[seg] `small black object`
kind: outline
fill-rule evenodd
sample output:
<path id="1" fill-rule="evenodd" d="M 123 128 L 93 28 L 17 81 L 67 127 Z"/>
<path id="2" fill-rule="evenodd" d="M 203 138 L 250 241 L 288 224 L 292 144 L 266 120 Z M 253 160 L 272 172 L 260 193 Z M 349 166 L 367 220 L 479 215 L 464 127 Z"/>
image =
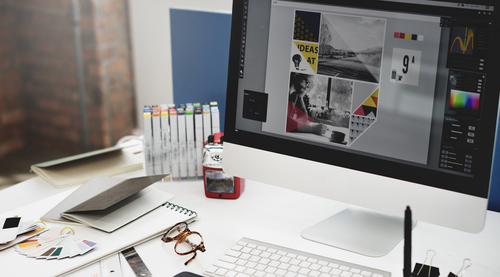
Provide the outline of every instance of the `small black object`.
<path id="1" fill-rule="evenodd" d="M 439 268 L 427 265 L 423 265 L 419 263 L 416 263 L 414 269 L 412 273 L 412 277 L 436 277 L 440 276 Z M 430 276 L 429 273 L 429 269 L 430 271 Z"/>
<path id="2" fill-rule="evenodd" d="M 179 273 L 174 276 L 175 277 L 201 277 L 203 276 L 190 272 L 185 271 L 180 273 Z"/>

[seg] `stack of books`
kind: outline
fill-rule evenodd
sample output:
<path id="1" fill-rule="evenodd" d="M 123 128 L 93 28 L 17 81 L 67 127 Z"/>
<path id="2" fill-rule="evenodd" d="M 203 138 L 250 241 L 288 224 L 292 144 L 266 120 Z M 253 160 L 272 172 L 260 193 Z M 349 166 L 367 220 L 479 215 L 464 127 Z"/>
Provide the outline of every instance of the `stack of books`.
<path id="1" fill-rule="evenodd" d="M 166 179 L 178 180 L 179 179 L 194 179 L 203 177 L 202 158 L 204 143 L 210 135 L 220 132 L 220 124 L 219 111 L 216 101 L 208 103 L 181 104 L 176 107 L 176 104 L 145 106 L 143 111 L 144 125 L 144 141 L 143 146 L 145 175 L 149 175 L 170 174 Z"/>

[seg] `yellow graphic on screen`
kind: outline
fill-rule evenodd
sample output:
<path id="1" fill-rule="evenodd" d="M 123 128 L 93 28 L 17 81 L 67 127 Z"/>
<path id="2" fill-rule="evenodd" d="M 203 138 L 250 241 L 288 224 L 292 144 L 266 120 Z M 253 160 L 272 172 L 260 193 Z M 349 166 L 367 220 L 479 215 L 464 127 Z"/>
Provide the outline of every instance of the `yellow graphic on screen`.
<path id="1" fill-rule="evenodd" d="M 314 71 L 316 74 L 317 70 L 317 66 L 318 48 L 318 44 L 301 42 L 294 41 L 295 44 L 300 52 L 304 58 Z"/>
<path id="2" fill-rule="evenodd" d="M 450 53 L 472 54 L 472 51 L 474 47 L 474 30 L 470 28 L 465 27 L 457 27 L 453 28 L 453 34 L 451 35 L 455 37 L 453 41 L 450 49 Z"/>

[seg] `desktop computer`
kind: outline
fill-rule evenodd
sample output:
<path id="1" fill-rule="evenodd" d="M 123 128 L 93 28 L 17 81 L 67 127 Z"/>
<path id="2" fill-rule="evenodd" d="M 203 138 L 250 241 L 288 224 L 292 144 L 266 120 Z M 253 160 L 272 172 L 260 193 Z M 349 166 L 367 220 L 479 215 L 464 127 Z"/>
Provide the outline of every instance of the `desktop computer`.
<path id="1" fill-rule="evenodd" d="M 414 219 L 468 232 L 476 233 L 482 230 L 486 214 L 498 115 L 499 90 L 499 6 L 494 0 L 467 0 L 463 2 L 440 0 L 233 0 L 233 6 L 226 107 L 223 169 L 227 174 L 344 202 L 351 207 L 314 227 L 304 226 L 303 237 L 371 256 L 381 256 L 388 252 L 403 236 L 402 217 L 407 206 L 411 207 Z"/>

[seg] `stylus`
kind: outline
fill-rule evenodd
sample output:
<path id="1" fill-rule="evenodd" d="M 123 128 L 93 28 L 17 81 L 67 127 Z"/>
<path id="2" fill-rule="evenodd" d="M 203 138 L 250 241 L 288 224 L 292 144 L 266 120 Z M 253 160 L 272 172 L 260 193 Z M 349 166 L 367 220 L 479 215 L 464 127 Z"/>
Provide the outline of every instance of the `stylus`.
<path id="1" fill-rule="evenodd" d="M 404 277 L 411 277 L 411 258 L 412 244 L 411 246 L 412 240 L 412 214 L 411 210 L 409 206 L 407 206 L 405 211 L 404 226 L 404 270 L 403 268 Z"/>

